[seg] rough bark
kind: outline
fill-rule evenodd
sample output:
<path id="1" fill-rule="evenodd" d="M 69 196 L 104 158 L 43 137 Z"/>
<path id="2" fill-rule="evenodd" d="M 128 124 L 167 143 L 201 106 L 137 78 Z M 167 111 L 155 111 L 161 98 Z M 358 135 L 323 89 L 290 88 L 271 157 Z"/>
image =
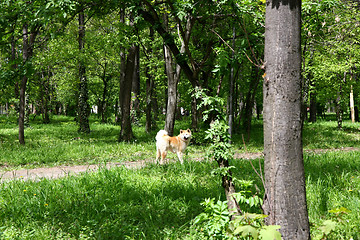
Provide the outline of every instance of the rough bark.
<path id="1" fill-rule="evenodd" d="M 78 131 L 82 133 L 90 133 L 90 128 L 89 121 L 88 117 L 90 113 L 90 108 L 88 102 L 88 86 L 86 74 L 86 69 L 85 64 L 82 59 L 80 59 L 79 66 L 79 83 L 78 110 L 78 114 L 77 118 L 79 125 Z M 85 16 L 82 10 L 79 14 L 79 24 L 78 39 L 80 53 L 84 51 L 85 39 Z"/>
<path id="2" fill-rule="evenodd" d="M 120 87 L 120 98 L 121 120 L 121 129 L 118 141 L 130 141 L 134 138 L 132 130 L 130 111 L 132 85 L 135 66 L 136 50 L 136 46 L 132 45 L 129 49 L 127 56 L 124 78 Z"/>
<path id="3" fill-rule="evenodd" d="M 301 126 L 301 68 L 300 35 L 301 0 L 290 1 L 266 0 L 265 42 L 265 54 L 266 74 L 263 88 L 264 94 L 264 151 L 265 173 L 265 196 L 263 210 L 267 216 L 266 223 L 272 225 L 280 225 L 283 239 L 310 239 L 309 224 L 306 201 Z"/>

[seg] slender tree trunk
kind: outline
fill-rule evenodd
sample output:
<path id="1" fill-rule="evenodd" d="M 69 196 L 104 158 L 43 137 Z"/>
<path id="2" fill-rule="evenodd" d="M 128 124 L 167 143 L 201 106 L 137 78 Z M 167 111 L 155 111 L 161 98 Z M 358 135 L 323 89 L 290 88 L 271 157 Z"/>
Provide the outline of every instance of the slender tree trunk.
<path id="1" fill-rule="evenodd" d="M 201 86 L 199 82 L 198 73 L 200 69 L 196 67 L 194 63 L 192 64 L 193 70 L 189 65 L 185 59 L 184 61 L 183 55 L 177 46 L 171 33 L 164 28 L 157 13 L 149 3 L 144 4 L 151 10 L 138 9 L 138 13 L 141 14 L 144 19 L 150 23 L 163 39 L 165 43 L 169 48 L 175 57 L 176 63 L 180 66 L 182 71 L 191 83 L 193 88 Z M 187 23 L 185 28 L 185 32 L 182 41 L 183 41 L 182 46 L 188 46 L 189 41 L 192 28 L 195 22 L 195 18 L 188 16 Z M 193 98 L 192 101 L 191 114 L 192 124 L 192 128 L 195 132 L 198 127 L 198 122 L 200 114 L 197 110 L 196 99 Z"/>
<path id="2" fill-rule="evenodd" d="M 316 93 L 316 89 L 315 82 L 313 78 L 310 73 L 309 79 L 310 89 L 310 97 L 309 116 L 309 122 L 315 123 L 317 119 L 317 108 Z M 312 61 L 310 61 L 310 64 L 312 64 Z"/>
<path id="3" fill-rule="evenodd" d="M 338 93 L 337 92 L 336 107 L 336 112 L 338 127 L 338 129 L 342 129 L 343 113 L 342 103 L 343 97 L 343 86 L 346 82 L 346 80 L 347 72 L 344 72 L 343 80 L 341 81 Z"/>
<path id="4" fill-rule="evenodd" d="M 164 129 L 167 131 L 170 136 L 173 136 L 176 116 L 177 100 L 177 88 L 180 76 L 180 69 L 181 69 L 179 65 L 175 65 L 172 57 L 170 48 L 164 43 L 164 53 L 165 67 L 168 80 L 167 99 L 166 117 L 165 121 L 165 125 Z M 165 13 L 163 17 L 166 31 L 168 31 L 168 17 Z M 182 42 L 182 47 L 180 51 L 181 53 L 185 52 L 184 42 Z"/>
<path id="5" fill-rule="evenodd" d="M 122 91 L 121 87 L 124 85 L 125 77 L 125 72 L 126 56 L 125 52 L 124 47 L 120 47 L 120 71 L 119 86 L 120 90 L 119 91 L 119 96 L 118 107 L 116 110 L 116 117 L 115 122 L 120 125 L 121 125 L 121 118 L 122 120 L 121 111 L 122 113 L 121 106 Z M 122 23 L 122 25 L 125 21 L 125 15 L 123 7 L 120 11 L 120 23 Z"/>
<path id="6" fill-rule="evenodd" d="M 265 173 L 265 185 L 264 214 L 268 215 L 265 222 L 270 225 L 280 225 L 283 239 L 310 239 L 310 234 L 306 200 L 301 126 L 301 53 L 300 49 L 301 9 L 301 0 L 288 1 L 266 0 L 265 53 L 266 75 L 264 79 L 263 93 L 264 99 L 264 151 Z"/>
<path id="7" fill-rule="evenodd" d="M 232 174 L 231 170 L 228 170 L 227 175 L 223 175 L 222 178 L 222 185 L 225 191 L 225 195 L 227 200 L 228 209 L 232 218 L 241 214 L 241 210 L 238 203 L 234 197 L 235 192 L 236 194 L 235 186 L 232 179 Z M 229 161 L 224 159 L 217 159 L 218 165 L 221 168 L 228 168 L 229 166 Z"/>
<path id="8" fill-rule="evenodd" d="M 145 71 L 146 79 L 146 104 L 145 108 L 146 120 L 145 130 L 148 134 L 150 132 L 153 127 L 156 123 L 152 121 L 152 96 L 154 84 L 154 80 L 152 78 L 150 73 L 148 72 L 150 71 L 147 66 Z"/>
<path id="9" fill-rule="evenodd" d="M 15 38 L 13 35 L 11 38 L 11 61 L 15 63 L 10 67 L 13 69 L 14 72 L 16 70 L 17 66 L 16 62 L 15 64 L 16 54 L 16 43 Z M 19 99 L 19 83 L 17 79 L 15 81 L 15 85 L 14 90 L 16 100 L 17 99 Z"/>
<path id="10" fill-rule="evenodd" d="M 41 87 L 40 85 L 41 91 L 41 103 L 42 115 L 43 123 L 46 124 L 50 123 L 49 112 L 48 114 L 49 108 L 48 110 L 49 96 L 49 89 L 50 85 L 49 81 L 50 75 L 50 70 L 46 75 L 43 70 L 41 73 Z"/>
<path id="11" fill-rule="evenodd" d="M 139 47 L 137 44 L 135 47 L 135 63 L 133 75 L 132 90 L 133 94 L 132 105 L 132 121 L 134 122 L 136 118 L 140 115 L 140 69 L 140 60 L 139 53 L 140 55 Z"/>
<path id="12" fill-rule="evenodd" d="M 19 140 L 20 144 L 24 145 L 25 143 L 24 133 L 25 111 L 25 104 L 26 106 L 25 97 L 26 87 L 27 81 L 28 79 L 26 75 L 24 75 L 20 83 L 19 100 L 19 117 L 18 121 L 19 127 Z M 25 64 L 29 57 L 29 42 L 28 37 L 29 39 L 28 32 L 28 28 L 27 24 L 23 24 L 23 63 Z"/>
<path id="13" fill-rule="evenodd" d="M 120 95 L 121 120 L 121 129 L 118 141 L 130 141 L 134 138 L 132 130 L 130 111 L 132 85 L 135 66 L 136 48 L 133 44 L 129 49 L 127 56 L 126 66 L 125 69 L 125 74 L 123 83 L 120 87 L 121 90 Z"/>
<path id="14" fill-rule="evenodd" d="M 337 97 L 335 104 L 336 104 L 335 109 L 336 109 L 337 125 L 338 129 L 342 129 L 342 123 L 343 113 L 341 105 L 341 86 L 340 88 L 340 92 L 338 92 Z"/>
<path id="15" fill-rule="evenodd" d="M 174 127 L 175 123 L 175 119 L 177 100 L 177 83 L 178 85 L 177 79 L 174 73 L 172 60 L 171 53 L 169 49 L 165 44 L 164 46 L 164 54 L 166 69 L 166 71 L 168 79 L 167 100 L 166 116 L 165 123 L 165 129 L 171 137 L 172 136 L 173 136 Z"/>
<path id="16" fill-rule="evenodd" d="M 254 67 L 253 74 L 249 90 L 247 94 L 246 99 L 244 104 L 244 108 L 243 115 L 244 113 L 243 122 L 243 128 L 246 130 L 247 134 L 247 140 L 248 142 L 250 138 L 251 128 L 251 124 L 255 99 L 256 94 L 258 85 L 259 85 L 259 69 Z"/>
<path id="17" fill-rule="evenodd" d="M 352 123 L 355 123 L 355 114 L 354 105 L 354 101 L 353 88 L 351 84 L 350 99 L 350 105 L 351 119 Z"/>
<path id="18" fill-rule="evenodd" d="M 152 118 L 152 109 L 153 101 L 152 103 L 153 94 L 154 82 L 153 78 L 150 73 L 150 69 L 148 65 L 147 64 L 145 68 L 146 82 L 146 107 L 145 105 L 146 120 L 145 131 L 149 134 L 153 127 L 157 123 L 154 121 L 153 123 Z M 152 28 L 150 28 L 150 38 L 153 42 L 154 37 L 154 33 Z M 151 47 L 148 51 L 149 55 L 152 56 L 152 50 Z"/>
<path id="19" fill-rule="evenodd" d="M 309 114 L 310 112 L 309 117 L 309 122 L 315 123 L 317 119 L 317 106 L 316 97 L 316 93 L 312 91 L 311 93 L 310 91 L 310 101 Z"/>
<path id="20" fill-rule="evenodd" d="M 80 58 L 79 67 L 79 77 L 80 81 L 79 86 L 78 111 L 78 118 L 77 118 L 79 125 L 79 129 L 78 131 L 82 133 L 90 133 L 89 117 L 90 109 L 88 102 L 88 90 L 86 74 L 86 69 L 85 64 L 82 59 L 83 58 Z M 78 40 L 80 53 L 83 53 L 84 49 L 85 41 L 85 16 L 83 11 L 82 10 L 79 14 L 79 27 L 78 36 L 79 36 Z"/>
<path id="21" fill-rule="evenodd" d="M 107 76 L 107 63 L 105 63 L 103 69 L 103 73 L 101 77 L 103 84 L 103 89 L 101 99 L 102 100 L 98 99 L 99 104 L 98 113 L 99 114 L 100 114 L 102 123 L 106 123 L 107 121 L 106 110 L 107 112 L 107 103 L 108 87 L 108 83 L 111 77 L 109 76 Z"/>
<path id="22" fill-rule="evenodd" d="M 25 74 L 22 78 L 20 82 L 19 97 L 19 117 L 18 121 L 19 127 L 19 143 L 24 146 L 25 142 L 24 130 L 25 124 L 25 119 L 26 97 L 26 87 L 28 79 L 28 78 Z M 28 31 L 28 26 L 25 22 L 23 25 L 23 64 L 25 65 L 32 56 L 34 42 L 36 37 L 38 33 L 38 27 L 35 27 L 33 31 L 30 34 Z"/>
<path id="23" fill-rule="evenodd" d="M 103 81 L 103 85 L 104 85 L 102 97 L 101 104 L 101 121 L 102 123 L 106 123 L 107 121 L 106 117 L 107 105 L 107 101 L 108 85 L 108 81 L 109 79 L 105 76 L 104 75 Z"/>
<path id="24" fill-rule="evenodd" d="M 234 100 L 233 102 L 234 96 L 233 97 L 234 91 L 235 71 L 233 63 L 231 66 L 229 82 L 229 88 L 228 107 L 228 123 L 229 127 L 230 143 L 232 138 L 233 133 L 234 117 Z M 236 34 L 235 27 L 233 27 L 233 33 L 232 46 L 234 50 L 235 48 L 235 42 Z M 232 59 L 233 61 L 235 57 L 235 53 L 233 52 L 232 52 Z"/>

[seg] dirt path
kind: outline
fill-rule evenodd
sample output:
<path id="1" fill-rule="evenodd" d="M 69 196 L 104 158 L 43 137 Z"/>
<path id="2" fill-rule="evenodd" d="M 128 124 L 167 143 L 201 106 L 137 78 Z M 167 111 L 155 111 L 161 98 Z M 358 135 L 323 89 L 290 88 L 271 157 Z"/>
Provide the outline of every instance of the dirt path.
<path id="1" fill-rule="evenodd" d="M 91 165 L 63 166 L 44 168 L 28 169 L 24 169 L 8 171 L 0 171 L 0 182 L 10 181 L 15 179 L 22 180 L 39 180 L 43 178 L 53 179 L 58 178 L 64 177 L 72 175 L 76 175 L 83 172 L 96 171 L 101 167 L 105 166 L 93 164 Z M 151 160 L 145 160 L 141 161 L 130 162 L 130 161 L 118 163 L 108 163 L 105 167 L 109 169 L 115 167 L 124 166 L 131 169 L 135 169 L 140 168 L 146 166 L 146 164 L 151 162 Z M 359 148 L 345 147 L 347 148 L 335 149 L 324 149 L 306 150 L 307 153 L 321 154 L 330 151 L 356 151 L 360 150 Z M 234 156 L 235 159 L 256 159 L 262 157 L 263 153 L 259 152 L 257 153 L 235 153 Z M 203 159 L 198 159 L 196 160 L 200 161 Z"/>

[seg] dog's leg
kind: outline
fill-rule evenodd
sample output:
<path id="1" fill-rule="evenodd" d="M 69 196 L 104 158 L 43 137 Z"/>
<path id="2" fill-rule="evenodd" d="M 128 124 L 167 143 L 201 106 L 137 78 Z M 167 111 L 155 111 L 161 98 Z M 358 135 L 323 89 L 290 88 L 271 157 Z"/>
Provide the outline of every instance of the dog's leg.
<path id="1" fill-rule="evenodd" d="M 163 151 L 161 154 L 161 159 L 160 164 L 163 164 L 165 157 L 166 159 L 167 151 Z"/>
<path id="2" fill-rule="evenodd" d="M 182 165 L 183 163 L 183 152 L 179 151 L 178 150 L 177 155 L 179 160 Z"/>
<path id="3" fill-rule="evenodd" d="M 157 164 L 161 154 L 160 151 L 160 150 L 158 147 L 157 149 L 156 162 Z"/>

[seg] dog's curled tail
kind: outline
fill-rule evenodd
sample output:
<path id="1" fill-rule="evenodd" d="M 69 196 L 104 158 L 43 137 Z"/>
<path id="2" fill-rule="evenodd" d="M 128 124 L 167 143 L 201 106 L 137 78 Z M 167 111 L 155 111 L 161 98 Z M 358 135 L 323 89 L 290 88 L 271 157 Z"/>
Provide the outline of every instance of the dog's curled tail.
<path id="1" fill-rule="evenodd" d="M 157 141 L 161 140 L 162 137 L 169 134 L 168 133 L 166 130 L 160 130 L 157 134 L 155 138 Z"/>

